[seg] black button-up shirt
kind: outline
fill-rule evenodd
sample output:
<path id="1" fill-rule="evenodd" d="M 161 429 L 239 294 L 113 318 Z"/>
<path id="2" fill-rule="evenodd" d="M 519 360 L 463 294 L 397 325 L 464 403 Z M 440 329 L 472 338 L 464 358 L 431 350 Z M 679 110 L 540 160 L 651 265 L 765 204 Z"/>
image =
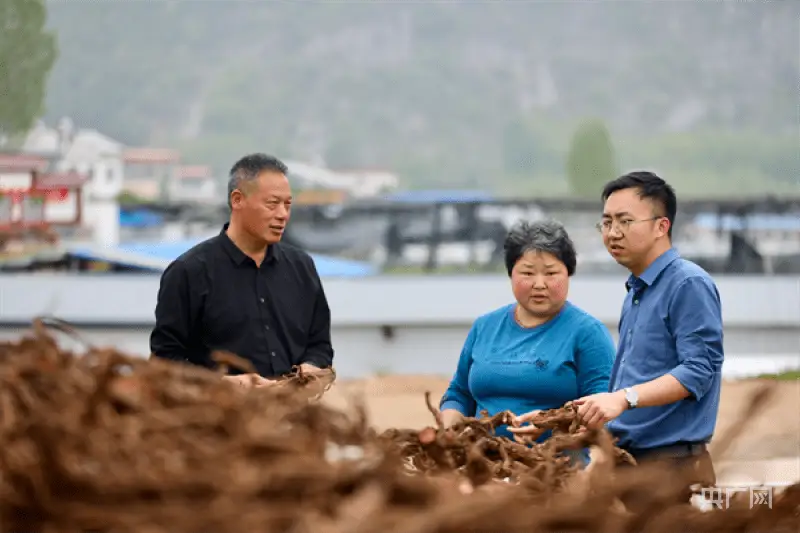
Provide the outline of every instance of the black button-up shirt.
<path id="1" fill-rule="evenodd" d="M 292 366 L 307 363 L 322 368 L 332 366 L 333 352 L 330 336 L 330 312 L 324 291 L 313 261 L 308 254 L 290 245 L 282 243 L 270 245 L 260 268 L 234 244 L 225 233 L 227 223 L 220 234 L 193 247 L 169 265 L 162 275 L 155 313 L 156 324 L 150 338 L 152 356 L 214 368 L 210 355 L 213 350 L 226 350 L 252 362 L 259 374 L 265 377 L 275 377 L 291 371 Z"/>

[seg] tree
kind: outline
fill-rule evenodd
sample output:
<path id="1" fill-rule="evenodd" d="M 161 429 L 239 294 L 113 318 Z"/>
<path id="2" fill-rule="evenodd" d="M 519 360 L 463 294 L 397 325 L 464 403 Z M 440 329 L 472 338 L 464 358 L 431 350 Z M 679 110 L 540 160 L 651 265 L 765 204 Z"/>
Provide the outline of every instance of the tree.
<path id="1" fill-rule="evenodd" d="M 26 132 L 42 112 L 48 76 L 57 56 L 57 46 L 54 34 L 45 30 L 46 16 L 46 8 L 43 0 L 1 0 L 0 5 L 0 136 L 5 135 L 9 136 Z"/>
<path id="2" fill-rule="evenodd" d="M 567 159 L 567 174 L 571 191 L 577 196 L 597 196 L 605 183 L 618 175 L 617 166 L 610 135 L 603 121 L 593 119 L 586 121 L 579 126 L 573 137 Z"/>

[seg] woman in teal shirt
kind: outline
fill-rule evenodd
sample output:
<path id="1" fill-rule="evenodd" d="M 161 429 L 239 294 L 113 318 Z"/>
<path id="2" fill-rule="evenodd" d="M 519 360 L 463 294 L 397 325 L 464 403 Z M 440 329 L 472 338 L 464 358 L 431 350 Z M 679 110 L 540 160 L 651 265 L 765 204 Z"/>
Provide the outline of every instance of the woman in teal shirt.
<path id="1" fill-rule="evenodd" d="M 475 320 L 466 338 L 454 376 L 440 403 L 445 423 L 450 426 L 464 416 L 473 416 L 485 409 L 491 415 L 507 410 L 525 419 L 524 414 L 563 406 L 566 402 L 591 394 L 608 391 L 611 370 L 615 353 L 614 342 L 608 330 L 600 321 L 567 300 L 570 278 L 576 270 L 576 254 L 574 246 L 562 224 L 552 221 L 518 224 L 508 233 L 505 244 L 505 262 L 516 302 L 487 313 Z M 498 435 L 514 438 L 508 427 L 504 426 L 497 430 Z M 542 441 L 550 436 L 548 432 L 537 439 Z"/>

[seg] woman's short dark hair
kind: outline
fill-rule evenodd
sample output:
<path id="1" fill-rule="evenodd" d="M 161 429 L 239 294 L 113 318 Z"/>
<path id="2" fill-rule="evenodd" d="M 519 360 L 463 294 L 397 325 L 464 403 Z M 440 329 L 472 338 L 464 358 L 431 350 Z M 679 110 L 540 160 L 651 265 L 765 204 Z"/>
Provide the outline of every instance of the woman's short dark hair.
<path id="1" fill-rule="evenodd" d="M 550 253 L 560 260 L 566 267 L 569 277 L 575 273 L 577 261 L 575 247 L 562 223 L 553 220 L 531 222 L 523 221 L 516 223 L 509 231 L 504 242 L 505 260 L 505 266 L 510 277 L 514 266 L 527 251 L 536 251 Z"/>

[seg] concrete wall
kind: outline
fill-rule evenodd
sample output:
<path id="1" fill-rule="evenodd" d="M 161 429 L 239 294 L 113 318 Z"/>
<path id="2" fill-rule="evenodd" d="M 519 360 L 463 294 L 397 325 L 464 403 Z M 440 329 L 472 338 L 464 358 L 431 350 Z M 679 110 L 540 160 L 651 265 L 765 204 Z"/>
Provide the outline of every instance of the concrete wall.
<path id="1" fill-rule="evenodd" d="M 333 314 L 334 325 L 343 327 L 367 325 L 440 326 L 466 326 L 479 315 L 510 302 L 512 298 L 508 281 L 504 276 L 464 276 L 380 276 L 357 279 L 327 279 L 323 281 Z M 35 316 L 48 313 L 77 324 L 134 325 L 150 326 L 159 285 L 159 275 L 77 274 L 22 274 L 18 275 L 0 275 L 0 324 L 26 324 Z M 721 276 L 716 279 L 723 302 L 723 316 L 726 327 L 743 330 L 789 330 L 800 336 L 800 277 L 786 276 Z M 596 277 L 576 277 L 571 283 L 570 300 L 615 329 L 625 292 L 623 275 Z"/>
<path id="2" fill-rule="evenodd" d="M 463 341 L 474 317 L 512 301 L 508 281 L 501 276 L 437 276 L 393 277 L 357 279 L 325 279 L 324 283 L 333 315 L 333 339 L 336 351 L 336 366 L 342 377 L 357 377 L 374 373 L 417 373 L 450 375 L 454 369 Z M 114 346 L 136 355 L 148 356 L 149 333 L 159 281 L 158 276 L 99 275 L 30 275 L 0 276 L 0 337 L 13 338 L 19 335 L 35 316 L 45 314 L 56 316 L 79 326 L 92 343 Z M 724 371 L 728 377 L 776 371 L 786 368 L 800 368 L 800 277 L 721 277 L 716 280 L 723 299 L 727 363 Z M 603 321 L 615 336 L 621 302 L 625 294 L 622 276 L 576 278 L 572 283 L 569 299 Z"/>
<path id="3" fill-rule="evenodd" d="M 429 374 L 450 376 L 455 369 L 462 344 L 469 326 L 445 326 L 402 326 L 394 328 L 392 338 L 385 338 L 381 328 L 373 326 L 333 326 L 332 335 L 335 351 L 335 365 L 339 376 L 343 378 L 357 378 L 378 374 Z M 741 334 L 732 338 L 728 334 L 726 359 L 723 368 L 723 376 L 729 379 L 800 368 L 800 357 L 797 350 L 781 352 L 765 338 L 761 346 L 749 339 L 746 344 L 740 344 Z M 148 357 L 150 328 L 80 328 L 81 336 L 90 343 L 97 346 L 112 346 L 134 356 Z M 25 332 L 24 328 L 12 327 L 0 328 L 0 339 L 15 339 Z M 81 346 L 64 336 L 65 347 L 79 350 Z"/>

